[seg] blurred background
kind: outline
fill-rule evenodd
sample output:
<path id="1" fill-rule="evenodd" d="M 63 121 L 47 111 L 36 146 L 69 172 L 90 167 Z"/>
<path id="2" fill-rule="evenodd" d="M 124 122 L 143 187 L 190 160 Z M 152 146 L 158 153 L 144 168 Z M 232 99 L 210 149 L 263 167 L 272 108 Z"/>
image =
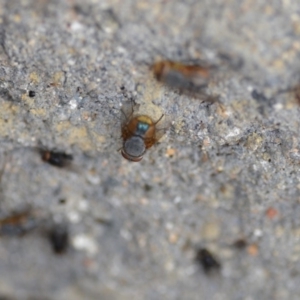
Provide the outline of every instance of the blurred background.
<path id="1" fill-rule="evenodd" d="M 0 5 L 0 281 L 0 298 L 12 300 L 119 299 L 194 299 L 239 300 L 299 299 L 300 262 L 299 171 L 300 156 L 299 117 L 300 4 L 296 1 L 282 0 L 140 1 L 129 0 L 97 1 L 1 0 Z M 145 155 L 141 162 L 133 163 L 124 159 L 118 150 L 121 146 L 121 104 L 132 100 L 141 112 L 155 118 L 163 113 L 169 118 L 166 133 Z M 155 80 L 150 66 L 160 60 L 212 67 L 212 75 L 207 80 L 206 95 L 218 95 L 219 102 L 211 102 L 181 93 Z"/>

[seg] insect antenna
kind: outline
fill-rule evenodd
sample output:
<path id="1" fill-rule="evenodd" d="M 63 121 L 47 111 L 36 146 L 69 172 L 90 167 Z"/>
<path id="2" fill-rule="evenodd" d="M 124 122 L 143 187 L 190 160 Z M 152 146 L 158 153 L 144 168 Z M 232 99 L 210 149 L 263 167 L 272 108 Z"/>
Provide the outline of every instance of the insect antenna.
<path id="1" fill-rule="evenodd" d="M 155 122 L 154 121 L 154 125 L 155 125 L 160 122 L 163 117 L 164 117 L 164 114 L 162 114 L 160 118 Z"/>

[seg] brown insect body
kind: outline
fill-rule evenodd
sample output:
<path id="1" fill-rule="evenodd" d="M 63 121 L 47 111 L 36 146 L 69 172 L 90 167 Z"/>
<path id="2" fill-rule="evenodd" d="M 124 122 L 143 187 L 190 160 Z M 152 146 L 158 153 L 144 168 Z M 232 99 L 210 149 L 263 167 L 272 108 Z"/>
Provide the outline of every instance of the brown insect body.
<path id="1" fill-rule="evenodd" d="M 41 152 L 42 160 L 54 166 L 61 168 L 68 166 L 69 166 L 73 158 L 72 155 L 67 154 L 62 152 L 59 152 L 44 150 L 39 151 Z"/>
<path id="2" fill-rule="evenodd" d="M 123 157 L 131 161 L 137 162 L 141 160 L 147 149 L 151 147 L 156 143 L 158 139 L 156 135 L 156 124 L 162 119 L 163 115 L 155 122 L 152 119 L 152 118 L 146 115 L 137 115 L 139 116 L 130 117 L 128 121 L 122 126 L 122 130 L 123 146 L 121 152 Z"/>
<path id="3" fill-rule="evenodd" d="M 18 212 L 16 212 L 8 216 L 1 219 L 0 220 L 0 235 L 7 236 L 21 236 L 32 230 L 37 227 L 38 223 L 37 219 L 35 218 L 33 213 L 31 210 L 27 209 L 26 210 Z"/>
<path id="4" fill-rule="evenodd" d="M 201 92 L 207 85 L 210 72 L 209 68 L 195 65 L 185 65 L 181 63 L 172 61 L 162 61 L 155 63 L 152 67 L 155 76 L 157 80 L 163 83 L 172 88 L 178 89 L 182 92 L 186 92 L 193 93 Z"/>
<path id="5" fill-rule="evenodd" d="M 158 80 L 162 80 L 167 76 L 169 72 L 175 72 L 179 73 L 183 76 L 191 78 L 191 77 L 200 76 L 207 78 L 208 78 L 209 74 L 209 69 L 206 67 L 199 66 L 195 65 L 186 65 L 178 62 L 170 61 L 162 61 L 155 63 L 153 66 L 154 73 Z"/>

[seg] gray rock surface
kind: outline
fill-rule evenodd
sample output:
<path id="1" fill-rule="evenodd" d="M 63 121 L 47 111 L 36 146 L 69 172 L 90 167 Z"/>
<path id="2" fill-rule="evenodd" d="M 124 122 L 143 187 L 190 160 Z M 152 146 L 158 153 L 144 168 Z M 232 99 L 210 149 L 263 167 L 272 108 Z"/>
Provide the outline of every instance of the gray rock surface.
<path id="1" fill-rule="evenodd" d="M 0 0 L 0 133 L 1 193 L 0 212 L 2 218 L 14 212 L 30 208 L 33 214 L 34 229 L 21 236 L 3 231 L 0 240 L 0 299 L 105 299 L 109 300 L 122 299 L 206 299 L 215 300 L 300 299 L 300 217 L 300 173 L 299 104 L 293 92 L 278 92 L 295 87 L 299 83 L 300 41 L 300 5 L 298 1 L 278 0 L 145 1 L 123 0 L 84 1 Z M 165 136 L 149 150 L 140 163 L 127 162 L 120 154 L 120 106 L 127 98 L 135 98 L 142 112 L 165 113 L 172 121 Z M 184 62 L 201 61 L 216 66 L 216 73 L 210 81 L 207 94 L 219 94 L 221 104 L 204 102 L 168 89 L 154 80 L 149 68 L 158 58 Z M 65 254 L 58 255 L 53 252 L 47 236 L 48 226 L 64 222 L 69 230 L 70 247 Z M 207 248 L 217 256 L 222 266 L 218 274 L 205 274 L 194 258 L 198 247 Z M 58 168 L 42 161 L 38 148 L 62 151 L 73 155 L 73 162 L 68 168 Z M 248 242 L 242 250 L 232 245 L 240 238 Z M 37 92 L 34 98 L 28 96 L 29 89 Z"/>

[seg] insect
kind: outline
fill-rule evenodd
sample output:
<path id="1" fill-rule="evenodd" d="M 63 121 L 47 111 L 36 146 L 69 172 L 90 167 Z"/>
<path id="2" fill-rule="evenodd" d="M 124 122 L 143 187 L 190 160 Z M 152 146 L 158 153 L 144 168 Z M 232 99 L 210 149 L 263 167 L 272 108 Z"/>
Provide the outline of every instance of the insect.
<path id="1" fill-rule="evenodd" d="M 35 91 L 31 90 L 28 92 L 29 97 L 31 97 L 31 98 L 35 97 L 36 93 Z"/>
<path id="2" fill-rule="evenodd" d="M 153 64 L 152 69 L 155 77 L 158 81 L 163 83 L 169 87 L 175 89 L 179 90 L 179 92 L 184 93 L 197 98 L 197 97 L 204 98 L 205 95 L 208 99 L 214 97 L 206 95 L 205 94 L 205 89 L 208 85 L 209 80 L 211 71 L 211 68 L 201 66 L 193 65 L 186 65 L 178 62 L 170 61 L 160 61 Z"/>
<path id="3" fill-rule="evenodd" d="M 292 102 L 298 105 L 300 105 L 300 85 L 299 83 L 294 86 L 283 89 L 279 89 L 277 92 L 277 94 L 287 94 L 289 100 L 292 100 Z"/>
<path id="4" fill-rule="evenodd" d="M 123 157 L 130 161 L 137 162 L 141 160 L 147 149 L 151 147 L 158 141 L 161 136 L 157 134 L 158 130 L 157 131 L 156 125 L 160 122 L 164 115 L 163 113 L 158 120 L 154 121 L 150 116 L 146 115 L 133 115 L 133 107 L 131 113 L 128 118 L 123 110 L 121 110 L 125 117 L 125 121 L 122 125 L 121 132 L 122 130 L 123 146 L 121 149 L 121 153 Z"/>
<path id="5" fill-rule="evenodd" d="M 52 248 L 55 253 L 60 254 L 64 253 L 67 249 L 69 244 L 69 235 L 67 226 L 64 224 L 54 224 L 52 228 L 49 231 L 49 240 L 51 244 Z"/>
<path id="6" fill-rule="evenodd" d="M 26 210 L 15 212 L 12 214 L 1 219 L 0 220 L 0 235 L 9 236 L 21 236 L 32 230 L 36 228 L 38 224 L 38 220 L 36 219 L 32 210 L 30 209 L 26 209 Z"/>
<path id="7" fill-rule="evenodd" d="M 236 241 L 231 245 L 237 249 L 242 250 L 246 248 L 247 244 L 248 244 L 246 240 L 241 238 L 241 239 L 236 240 Z"/>
<path id="8" fill-rule="evenodd" d="M 42 150 L 40 151 L 42 159 L 42 160 L 54 166 L 62 168 L 70 165 L 71 162 L 73 158 L 73 156 L 62 152 L 51 151 L 47 150 Z"/>
<path id="9" fill-rule="evenodd" d="M 295 101 L 294 102 L 299 105 L 300 105 L 300 84 L 298 84 L 293 88 L 289 90 L 292 92 L 292 99 L 293 97 Z"/>
<path id="10" fill-rule="evenodd" d="M 210 251 L 204 248 L 200 248 L 202 249 L 198 249 L 196 255 L 195 260 L 199 263 L 200 263 L 205 273 L 211 273 L 212 271 L 216 271 L 220 269 L 221 265 L 218 261 L 213 255 Z"/>

